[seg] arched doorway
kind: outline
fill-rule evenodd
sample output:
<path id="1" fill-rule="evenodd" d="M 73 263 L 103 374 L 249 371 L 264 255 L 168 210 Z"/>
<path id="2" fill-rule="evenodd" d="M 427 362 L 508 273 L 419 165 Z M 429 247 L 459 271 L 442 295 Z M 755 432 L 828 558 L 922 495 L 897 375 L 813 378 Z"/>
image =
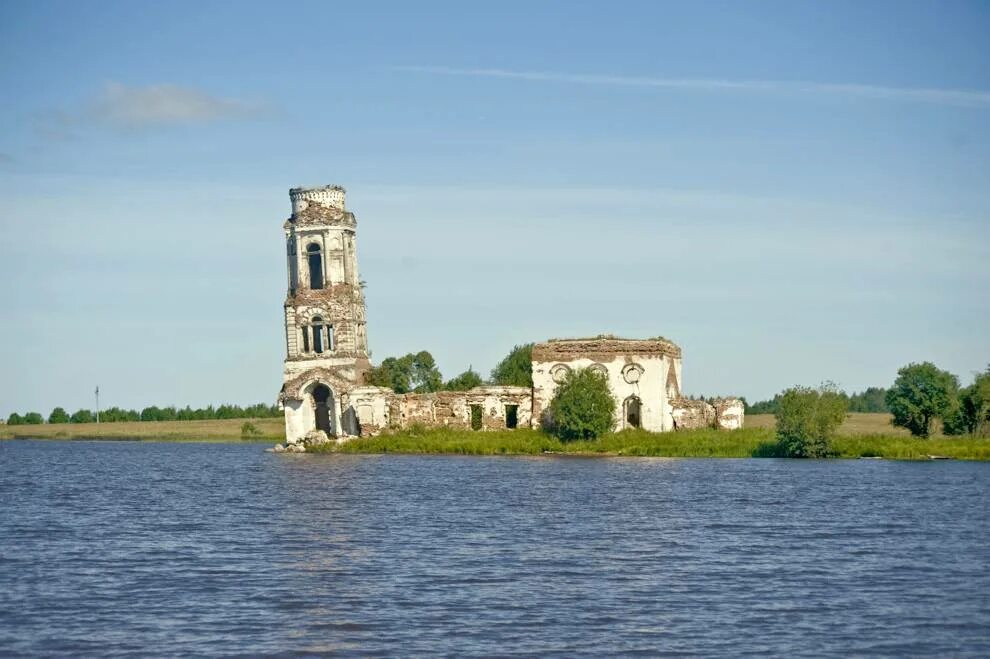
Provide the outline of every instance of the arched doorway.
<path id="1" fill-rule="evenodd" d="M 631 396 L 624 401 L 623 407 L 624 411 L 625 427 L 630 428 L 641 428 L 641 400 L 636 396 Z"/>
<path id="2" fill-rule="evenodd" d="M 332 391 L 325 385 L 319 384 L 313 389 L 312 394 L 315 406 L 315 421 L 316 429 L 323 430 L 329 436 L 334 435 L 333 428 L 334 401 Z"/>

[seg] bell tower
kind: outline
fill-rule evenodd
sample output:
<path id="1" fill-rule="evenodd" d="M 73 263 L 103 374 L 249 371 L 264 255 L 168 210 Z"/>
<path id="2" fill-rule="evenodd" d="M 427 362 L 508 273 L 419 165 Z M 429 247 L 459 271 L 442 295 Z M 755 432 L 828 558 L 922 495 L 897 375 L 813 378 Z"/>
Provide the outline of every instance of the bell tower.
<path id="1" fill-rule="evenodd" d="M 356 255 L 356 217 L 345 209 L 345 189 L 336 184 L 322 187 L 289 189 L 292 213 L 284 224 L 287 264 L 287 296 L 284 303 L 286 350 L 283 389 L 278 399 L 285 409 L 287 438 L 304 436 L 312 430 L 322 430 L 331 436 L 347 433 L 341 424 L 340 397 L 352 388 L 363 385 L 365 371 L 369 370 L 364 299 Z"/>

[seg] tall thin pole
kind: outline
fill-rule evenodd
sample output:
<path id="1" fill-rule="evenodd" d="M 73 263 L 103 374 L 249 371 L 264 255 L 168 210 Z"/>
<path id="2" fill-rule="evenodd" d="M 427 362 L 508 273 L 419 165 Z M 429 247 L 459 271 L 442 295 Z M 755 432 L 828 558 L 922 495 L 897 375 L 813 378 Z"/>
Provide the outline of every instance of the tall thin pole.
<path id="1" fill-rule="evenodd" d="M 100 414 L 99 397 L 99 386 L 97 385 L 95 390 L 96 406 L 96 423 L 99 423 Z"/>

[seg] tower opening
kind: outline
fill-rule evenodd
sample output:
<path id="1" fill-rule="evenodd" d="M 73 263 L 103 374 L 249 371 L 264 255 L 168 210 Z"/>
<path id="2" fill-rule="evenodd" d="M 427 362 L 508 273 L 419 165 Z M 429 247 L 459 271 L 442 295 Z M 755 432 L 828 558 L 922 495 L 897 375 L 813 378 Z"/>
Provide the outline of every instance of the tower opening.
<path id="1" fill-rule="evenodd" d="M 313 343 L 315 353 L 323 353 L 325 346 L 324 347 L 323 323 L 321 317 L 314 317 L 312 321 Z"/>
<path id="2" fill-rule="evenodd" d="M 307 247 L 310 281 L 310 289 L 324 289 L 323 262 L 322 252 L 320 245 L 316 243 L 310 243 Z"/>
<path id="3" fill-rule="evenodd" d="M 331 412 L 334 404 L 332 392 L 327 386 L 319 383 L 313 390 L 312 394 L 315 405 L 315 420 L 316 428 L 327 433 L 328 436 L 333 434 L 333 427 L 331 417 Z"/>

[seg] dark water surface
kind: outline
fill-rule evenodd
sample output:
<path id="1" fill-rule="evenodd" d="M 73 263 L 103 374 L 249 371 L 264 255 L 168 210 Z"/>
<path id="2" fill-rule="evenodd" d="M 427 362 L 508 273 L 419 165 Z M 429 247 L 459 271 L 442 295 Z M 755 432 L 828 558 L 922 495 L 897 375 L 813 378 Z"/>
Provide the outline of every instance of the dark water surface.
<path id="1" fill-rule="evenodd" d="M 0 654 L 340 654 L 704 654 L 989 656 L 990 644 L 990 464 L 957 462 L 710 460 L 271 455 L 258 445 L 0 441 Z"/>

